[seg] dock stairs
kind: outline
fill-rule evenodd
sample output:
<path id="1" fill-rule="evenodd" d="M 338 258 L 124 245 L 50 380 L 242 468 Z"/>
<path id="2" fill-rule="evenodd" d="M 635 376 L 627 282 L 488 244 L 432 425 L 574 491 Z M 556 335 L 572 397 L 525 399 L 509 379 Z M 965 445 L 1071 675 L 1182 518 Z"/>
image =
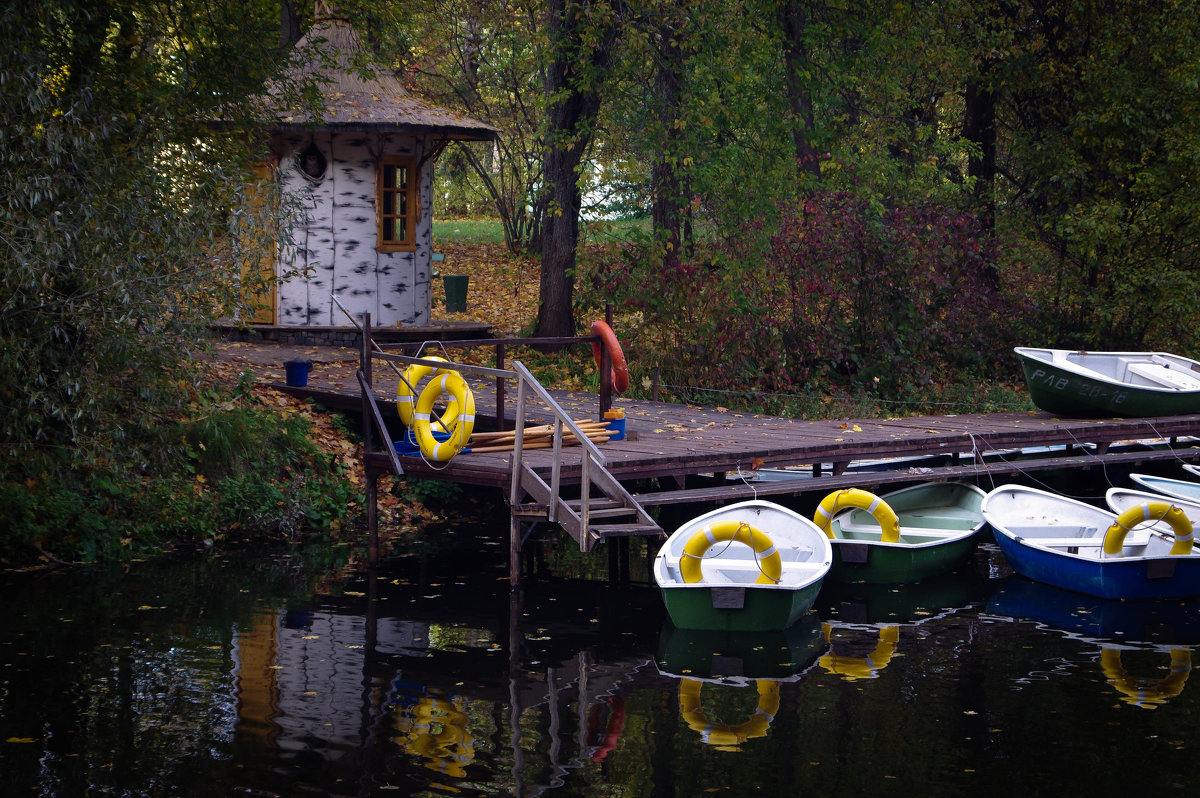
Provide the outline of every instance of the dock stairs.
<path id="1" fill-rule="evenodd" d="M 493 368 L 387 353 L 364 342 L 364 369 L 358 373 L 366 422 L 363 435 L 368 439 L 372 431 L 380 436 L 390 468 L 397 476 L 405 475 L 372 390 L 369 359 L 385 360 L 399 373 L 398 364 L 425 365 L 434 368 L 448 368 L 467 374 L 517 382 L 516 430 L 524 430 L 528 406 L 534 399 L 551 414 L 553 456 L 550 465 L 534 469 L 523 456 L 523 435 L 516 435 L 511 462 L 511 484 L 507 495 L 510 511 L 510 550 L 514 583 L 518 577 L 515 562 L 525 537 L 540 523 L 555 523 L 574 539 L 582 552 L 589 552 L 604 541 L 634 537 L 664 537 L 663 529 L 607 469 L 605 456 L 520 361 L 513 362 L 511 369 Z M 564 454 L 563 437 L 571 439 L 571 455 Z"/>
<path id="2" fill-rule="evenodd" d="M 592 473 L 593 483 L 602 490 L 603 497 L 564 498 L 555 494 L 550 485 L 531 469 L 523 466 L 519 481 L 521 490 L 532 500 L 511 504 L 510 509 L 514 519 L 524 522 L 553 522 L 559 525 L 579 543 L 581 551 L 591 551 L 597 544 L 612 538 L 644 536 L 657 537 L 663 534 L 663 529 L 629 493 L 601 465 L 593 464 Z"/>
<path id="3" fill-rule="evenodd" d="M 601 451 L 576 425 L 531 373 L 518 361 L 512 367 L 518 383 L 516 410 L 516 429 L 523 429 L 530 395 L 535 396 L 553 415 L 553 459 L 548 482 L 522 459 L 521 437 L 517 436 L 512 463 L 512 478 L 509 501 L 513 522 L 513 537 L 519 536 L 522 523 L 547 521 L 558 524 L 577 542 L 581 551 L 588 552 L 607 539 L 639 536 L 658 537 L 663 535 L 663 529 L 605 467 L 605 457 Z M 566 430 L 573 434 L 581 450 L 578 497 L 568 497 L 563 481 L 562 439 Z M 598 489 L 600 496 L 592 496 L 592 488 Z"/>

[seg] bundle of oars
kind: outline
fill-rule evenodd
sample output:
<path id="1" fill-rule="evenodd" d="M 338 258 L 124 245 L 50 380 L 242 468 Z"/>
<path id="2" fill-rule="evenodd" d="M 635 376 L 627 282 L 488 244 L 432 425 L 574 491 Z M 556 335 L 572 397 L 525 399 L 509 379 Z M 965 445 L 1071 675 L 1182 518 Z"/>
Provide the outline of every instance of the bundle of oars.
<path id="1" fill-rule="evenodd" d="M 469 444 L 470 451 L 478 453 L 508 451 L 514 448 L 518 432 L 514 430 L 497 432 L 482 432 L 472 434 Z M 549 448 L 553 446 L 553 425 L 542 425 L 524 428 L 523 449 L 534 449 Z M 610 433 L 606 421 L 581 420 L 573 420 L 582 433 L 593 443 L 603 443 L 608 441 Z M 571 430 L 564 425 L 562 439 L 563 445 L 578 445 L 579 441 Z"/>

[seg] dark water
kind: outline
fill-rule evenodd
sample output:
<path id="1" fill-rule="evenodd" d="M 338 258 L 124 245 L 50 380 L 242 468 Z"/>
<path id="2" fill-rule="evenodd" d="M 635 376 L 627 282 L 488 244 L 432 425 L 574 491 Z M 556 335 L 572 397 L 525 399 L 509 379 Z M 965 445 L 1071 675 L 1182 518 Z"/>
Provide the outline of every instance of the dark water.
<path id="1" fill-rule="evenodd" d="M 1105 603 L 1041 587 L 1009 574 L 998 549 L 986 544 L 963 573 L 926 585 L 862 592 L 825 592 L 811 617 L 786 634 L 718 638 L 674 631 L 636 556 L 631 585 L 610 587 L 603 578 L 607 558 L 547 545 L 541 576 L 514 597 L 507 588 L 506 541 L 494 529 L 430 529 L 373 572 L 346 563 L 347 547 L 292 549 L 0 578 L 0 787 L 1 795 L 538 795 L 591 796 L 892 795 L 900 791 L 952 796 L 1181 794 L 1191 790 L 1200 747 L 1200 685 L 1188 677 L 1200 640 L 1200 605 Z"/>

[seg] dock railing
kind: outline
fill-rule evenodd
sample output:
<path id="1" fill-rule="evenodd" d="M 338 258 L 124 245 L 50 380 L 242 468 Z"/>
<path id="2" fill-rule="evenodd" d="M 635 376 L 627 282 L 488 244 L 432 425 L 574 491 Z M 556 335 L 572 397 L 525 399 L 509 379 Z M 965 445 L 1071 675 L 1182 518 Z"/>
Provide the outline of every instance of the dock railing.
<path id="1" fill-rule="evenodd" d="M 447 348 L 493 346 L 496 352 L 497 368 L 443 359 L 405 355 L 386 351 L 372 340 L 369 316 L 363 327 L 362 364 L 358 376 L 363 397 L 365 447 L 369 452 L 373 432 L 379 435 L 397 477 L 405 474 L 374 393 L 371 362 L 378 360 L 390 364 L 399 380 L 405 380 L 404 366 L 419 365 L 435 369 L 450 369 L 465 375 L 495 379 L 497 431 L 505 426 L 504 400 L 507 381 L 516 382 L 516 400 L 510 487 L 507 497 L 512 517 L 510 540 L 510 574 L 514 584 L 519 580 L 519 556 L 521 545 L 520 517 L 529 518 L 533 513 L 564 528 L 577 542 L 582 552 L 590 551 L 600 536 L 593 532 L 593 486 L 621 508 L 615 512 L 637 516 L 636 526 L 657 529 L 657 524 L 607 469 L 605 455 L 521 361 L 513 361 L 511 369 L 502 367 L 505 344 L 515 342 L 530 346 L 557 346 L 593 342 L 591 337 L 572 338 L 459 341 L 438 342 Z M 530 401 L 539 401 L 549 413 L 553 454 L 549 474 L 549 484 L 526 463 L 524 455 L 524 431 Z M 571 443 L 579 445 L 579 501 L 574 505 L 564 497 L 564 438 L 568 433 L 575 438 Z M 598 417 L 611 405 L 612 392 L 609 383 L 608 354 L 603 352 Z M 376 536 L 373 513 L 369 507 L 368 518 L 374 551 Z M 527 492 L 537 502 L 536 506 L 523 503 Z M 368 492 L 375 480 L 368 474 Z M 416 386 L 408 387 L 416 395 Z"/>

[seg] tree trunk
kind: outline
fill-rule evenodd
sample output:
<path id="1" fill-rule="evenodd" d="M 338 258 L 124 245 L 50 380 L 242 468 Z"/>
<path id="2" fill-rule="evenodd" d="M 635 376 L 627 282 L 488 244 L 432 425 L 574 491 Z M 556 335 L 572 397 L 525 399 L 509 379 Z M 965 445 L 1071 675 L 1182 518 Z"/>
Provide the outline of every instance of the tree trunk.
<path id="1" fill-rule="evenodd" d="M 659 60 L 656 75 L 656 86 L 660 107 L 660 121 L 665 132 L 665 138 L 662 157 L 654 164 L 652 171 L 652 222 L 655 239 L 663 248 L 664 265 L 677 267 L 682 256 L 682 233 L 683 185 L 679 173 L 679 163 L 676 157 L 679 129 L 676 123 L 680 114 L 683 53 L 678 40 L 680 33 L 668 25 L 659 29 Z"/>
<path id="2" fill-rule="evenodd" d="M 970 156 L 968 163 L 968 175 L 974 179 L 974 195 L 986 229 L 993 229 L 995 213 L 995 200 L 994 196 L 996 141 L 995 118 L 995 101 L 991 92 L 973 82 L 967 86 L 965 97 L 963 136 L 979 148 L 979 152 Z"/>
<path id="3" fill-rule="evenodd" d="M 805 173 L 820 178 L 820 161 L 809 137 L 815 128 L 815 117 L 811 95 L 808 91 L 803 75 L 812 68 L 804 40 L 804 35 L 808 22 L 808 15 L 800 0 L 782 0 L 779 11 L 779 22 L 783 34 L 787 96 L 792 115 L 791 124 L 798 176 L 803 177 Z"/>
<path id="4" fill-rule="evenodd" d="M 544 175 L 547 203 L 542 229 L 540 299 L 535 335 L 541 337 L 571 336 L 576 333 L 572 310 L 573 278 L 579 234 L 579 214 L 582 198 L 579 186 L 579 168 L 594 134 L 593 126 L 600 104 L 600 89 L 619 30 L 619 20 L 610 17 L 595 37 L 588 35 L 586 16 L 591 0 L 550 0 L 547 26 L 553 57 L 547 67 L 545 85 L 547 97 L 552 98 L 547 110 L 548 120 L 544 160 Z"/>

